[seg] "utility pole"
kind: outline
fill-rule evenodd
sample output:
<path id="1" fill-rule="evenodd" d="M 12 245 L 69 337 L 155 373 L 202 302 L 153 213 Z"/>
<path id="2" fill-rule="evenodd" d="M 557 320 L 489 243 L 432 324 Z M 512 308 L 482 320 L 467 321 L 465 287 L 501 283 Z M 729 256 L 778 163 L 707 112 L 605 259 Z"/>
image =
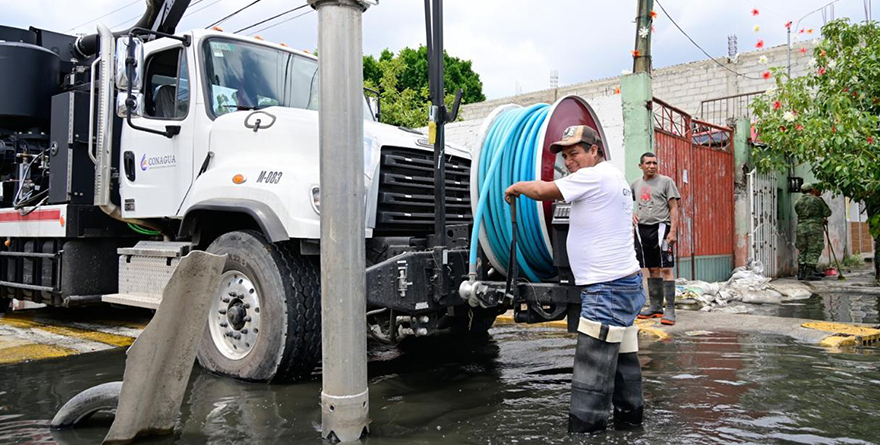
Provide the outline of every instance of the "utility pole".
<path id="1" fill-rule="evenodd" d="M 653 19 L 651 15 L 653 7 L 654 0 L 638 0 L 638 5 L 636 23 L 636 30 L 635 45 L 633 55 L 633 73 L 650 73 L 652 69 L 651 58 L 651 39 Z"/>
<path id="2" fill-rule="evenodd" d="M 369 429 L 369 399 L 367 382 L 366 331 L 365 229 L 364 180 L 362 32 L 362 14 L 374 1 L 352 0 L 307 0 L 318 11 L 319 21 L 318 39 L 320 83 L 319 138 L 320 151 L 321 235 L 322 387 L 322 437 L 333 442 L 355 442 Z"/>
<path id="3" fill-rule="evenodd" d="M 446 256 L 447 240 L 446 225 L 447 221 L 445 184 L 446 180 L 445 151 L 445 124 L 456 120 L 463 90 L 457 89 L 453 108 L 450 112 L 445 105 L 444 62 L 443 5 L 443 0 L 424 0 L 430 95 L 432 103 L 429 118 L 429 143 L 434 145 L 434 235 L 429 240 L 429 247 L 433 250 L 434 272 L 432 279 L 436 301 L 438 301 L 449 293 L 449 281 Z"/>

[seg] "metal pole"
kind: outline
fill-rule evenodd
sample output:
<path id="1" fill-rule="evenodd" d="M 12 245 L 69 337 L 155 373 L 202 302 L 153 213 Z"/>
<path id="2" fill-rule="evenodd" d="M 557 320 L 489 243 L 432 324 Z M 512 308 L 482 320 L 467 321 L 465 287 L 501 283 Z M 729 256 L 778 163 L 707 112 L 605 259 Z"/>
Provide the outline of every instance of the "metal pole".
<path id="1" fill-rule="evenodd" d="M 430 26 L 427 30 L 427 41 L 429 45 L 429 60 L 433 60 L 429 65 L 429 78 L 432 103 L 430 120 L 435 124 L 434 150 L 435 178 L 434 176 L 435 196 L 434 216 L 435 247 L 445 247 L 447 243 L 446 228 L 446 202 L 445 181 L 446 177 L 445 160 L 445 125 L 447 118 L 447 111 L 445 105 L 444 66 L 443 39 L 443 7 L 442 0 L 433 0 L 429 2 L 426 0 L 426 7 L 431 6 L 430 20 L 427 20 L 429 12 L 426 8 L 426 24 Z M 440 287 L 444 287 L 442 273 Z"/>
<path id="2" fill-rule="evenodd" d="M 334 441 L 348 442 L 357 440 L 368 430 L 369 416 L 366 358 L 365 231 L 363 124 L 362 14 L 368 8 L 363 2 L 352 0 L 309 0 L 309 4 L 319 12 L 318 38 L 320 83 L 319 137 L 320 145 L 321 239 L 322 383 L 322 437 Z"/>
<path id="3" fill-rule="evenodd" d="M 790 26 L 787 30 L 787 59 L 788 57 L 787 66 L 787 75 L 790 80 L 791 76 L 791 28 Z"/>

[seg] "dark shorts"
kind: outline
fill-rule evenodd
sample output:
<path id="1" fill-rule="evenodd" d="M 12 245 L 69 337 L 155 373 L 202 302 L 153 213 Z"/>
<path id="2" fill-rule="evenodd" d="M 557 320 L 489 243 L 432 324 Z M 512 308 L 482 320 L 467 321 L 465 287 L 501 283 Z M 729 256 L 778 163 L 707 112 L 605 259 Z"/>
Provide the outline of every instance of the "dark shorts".
<path id="1" fill-rule="evenodd" d="M 660 224 L 637 224 L 637 232 L 634 237 L 635 241 L 635 249 L 639 263 L 642 268 L 670 268 L 674 267 L 674 251 L 672 246 L 669 247 L 668 252 L 661 252 L 661 241 L 658 239 Z M 667 223 L 664 233 L 664 240 L 669 232 L 669 226 Z"/>
<path id="2" fill-rule="evenodd" d="M 597 322 L 611 326 L 626 327 L 631 326 L 645 302 L 645 295 L 641 273 L 637 272 L 629 276 L 608 282 L 594 284 L 585 286 L 581 294 L 581 317 L 591 321 Z"/>

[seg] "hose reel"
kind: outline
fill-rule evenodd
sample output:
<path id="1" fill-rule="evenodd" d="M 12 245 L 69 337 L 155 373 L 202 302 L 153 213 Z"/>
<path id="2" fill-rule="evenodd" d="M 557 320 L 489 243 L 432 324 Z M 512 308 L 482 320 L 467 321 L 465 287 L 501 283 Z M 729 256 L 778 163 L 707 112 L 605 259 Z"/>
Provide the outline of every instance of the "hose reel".
<path id="1" fill-rule="evenodd" d="M 478 241 L 493 268 L 507 277 L 511 256 L 512 224 L 510 210 L 504 200 L 504 190 L 515 182 L 537 180 L 551 181 L 567 174 L 562 157 L 549 152 L 549 146 L 554 142 L 560 140 L 565 129 L 573 125 L 586 125 L 597 131 L 603 141 L 607 140 L 596 113 L 585 100 L 577 96 L 566 96 L 551 104 L 538 104 L 527 107 L 512 104 L 502 105 L 493 110 L 484 121 L 479 133 L 478 144 L 472 147 L 472 166 L 470 174 L 470 193 L 474 222 L 470 250 L 470 266 L 471 282 L 475 279 Z M 551 202 L 538 202 L 521 195 L 516 215 L 518 244 L 515 255 L 519 272 L 532 282 L 549 281 L 557 275 L 553 264 L 553 252 L 550 238 Z"/>

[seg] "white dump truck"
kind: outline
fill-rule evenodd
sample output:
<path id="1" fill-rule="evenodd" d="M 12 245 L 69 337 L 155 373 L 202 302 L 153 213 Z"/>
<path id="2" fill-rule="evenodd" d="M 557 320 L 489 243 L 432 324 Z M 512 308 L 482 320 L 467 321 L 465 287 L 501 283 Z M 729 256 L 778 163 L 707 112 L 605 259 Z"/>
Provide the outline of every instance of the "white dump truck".
<path id="1" fill-rule="evenodd" d="M 157 2 L 148 2 L 148 11 L 134 29 L 115 34 L 102 25 L 95 36 L 75 37 L 43 30 L 0 27 L 0 143 L 2 194 L 0 202 L 0 305 L 5 309 L 12 297 L 61 307 L 102 303 L 157 308 L 164 287 L 180 258 L 195 248 L 229 255 L 199 353 L 200 364 L 211 371 L 250 380 L 298 379 L 308 375 L 320 360 L 319 222 L 320 218 L 317 57 L 274 43 L 213 30 L 196 30 L 172 35 L 187 2 L 179 2 L 170 10 Z M 433 148 L 421 133 L 378 123 L 376 111 L 365 98 L 364 147 L 364 162 L 367 265 L 376 265 L 400 253 L 427 250 L 429 234 L 434 230 Z M 456 324 L 486 330 L 498 311 L 479 312 L 476 325 L 459 311 L 463 302 L 456 298 L 434 299 L 434 293 L 410 291 L 407 267 L 381 278 L 394 288 L 382 295 L 382 286 L 372 286 L 368 318 L 372 335 L 383 341 L 395 341 L 406 335 L 429 335 Z M 471 215 L 468 190 L 469 153 L 451 146 L 447 148 L 447 214 L 450 230 L 464 238 Z M 134 65 L 129 77 L 126 60 Z"/>

